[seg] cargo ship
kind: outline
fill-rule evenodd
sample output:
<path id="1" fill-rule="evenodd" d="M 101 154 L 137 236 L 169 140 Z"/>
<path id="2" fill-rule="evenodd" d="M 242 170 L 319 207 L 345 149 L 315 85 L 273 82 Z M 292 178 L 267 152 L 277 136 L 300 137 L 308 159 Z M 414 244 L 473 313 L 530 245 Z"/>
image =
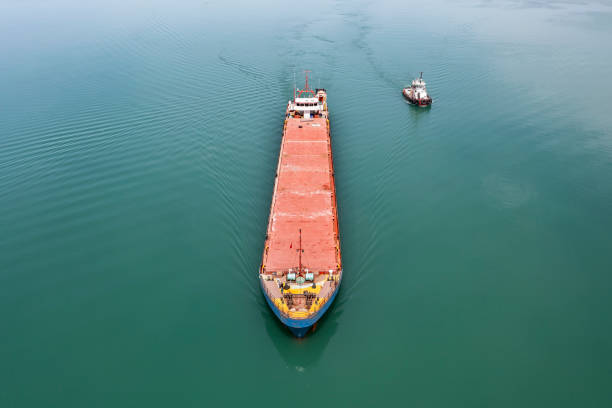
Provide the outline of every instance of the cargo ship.
<path id="1" fill-rule="evenodd" d="M 425 81 L 422 78 L 422 71 L 420 77 L 412 81 L 411 86 L 403 89 L 402 93 L 409 103 L 422 107 L 426 107 L 432 105 L 432 98 L 428 94 Z"/>
<path id="2" fill-rule="evenodd" d="M 271 206 L 259 278 L 264 297 L 271 309 L 281 322 L 297 337 L 303 337 L 327 311 L 338 293 L 342 277 L 342 269 L 332 151 L 331 146 L 327 93 L 325 89 L 310 89 L 306 75 L 305 89 L 294 89 L 294 97 L 287 105 Z"/>

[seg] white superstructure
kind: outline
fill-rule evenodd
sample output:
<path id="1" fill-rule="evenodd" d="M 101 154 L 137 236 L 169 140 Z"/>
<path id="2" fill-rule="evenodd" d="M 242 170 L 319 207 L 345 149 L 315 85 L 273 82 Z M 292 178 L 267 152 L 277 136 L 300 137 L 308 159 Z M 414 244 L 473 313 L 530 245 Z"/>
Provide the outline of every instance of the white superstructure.
<path id="1" fill-rule="evenodd" d="M 327 115 L 327 106 L 326 101 L 327 95 L 325 90 L 321 89 L 314 91 L 308 89 L 306 90 L 296 90 L 296 94 L 300 95 L 303 93 L 307 93 L 314 96 L 304 97 L 296 96 L 294 100 L 288 102 L 288 107 L 287 111 L 288 115 L 292 116 L 296 115 L 308 119 L 319 116 L 326 117 Z"/>
<path id="2" fill-rule="evenodd" d="M 429 96 L 426 89 L 426 84 L 422 77 L 412 81 L 411 88 L 412 97 L 416 99 L 427 99 Z"/>
<path id="3" fill-rule="evenodd" d="M 410 103 L 415 104 L 421 106 L 428 106 L 432 104 L 432 99 L 429 95 L 426 88 L 426 84 L 422 77 L 422 71 L 420 77 L 412 81 L 411 86 L 403 89 L 403 93 Z"/>

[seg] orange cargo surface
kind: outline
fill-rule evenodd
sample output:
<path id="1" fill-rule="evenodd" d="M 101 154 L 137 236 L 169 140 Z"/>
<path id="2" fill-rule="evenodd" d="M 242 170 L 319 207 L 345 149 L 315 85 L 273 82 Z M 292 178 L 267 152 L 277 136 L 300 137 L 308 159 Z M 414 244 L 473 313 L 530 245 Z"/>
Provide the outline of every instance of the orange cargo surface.
<path id="1" fill-rule="evenodd" d="M 335 270 L 340 267 L 340 257 L 337 238 L 337 216 L 331 147 L 327 119 L 319 118 L 308 120 L 290 117 L 287 120 L 282 142 L 268 228 L 268 235 L 262 264 L 267 271 L 285 271 L 290 268 L 298 267 L 298 252 L 301 228 L 302 266 L 313 271 L 322 271 Z"/>

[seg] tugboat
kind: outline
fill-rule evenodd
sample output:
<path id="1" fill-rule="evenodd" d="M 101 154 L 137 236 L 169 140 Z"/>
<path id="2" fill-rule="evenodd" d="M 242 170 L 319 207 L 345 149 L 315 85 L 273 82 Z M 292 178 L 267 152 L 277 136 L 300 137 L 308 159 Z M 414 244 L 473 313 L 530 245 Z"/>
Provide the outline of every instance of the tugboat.
<path id="1" fill-rule="evenodd" d="M 428 94 L 426 88 L 426 84 L 422 77 L 422 71 L 420 77 L 412 81 L 411 86 L 404 88 L 402 92 L 404 96 L 410 104 L 416 105 L 420 107 L 426 107 L 432 105 L 432 98 Z"/>

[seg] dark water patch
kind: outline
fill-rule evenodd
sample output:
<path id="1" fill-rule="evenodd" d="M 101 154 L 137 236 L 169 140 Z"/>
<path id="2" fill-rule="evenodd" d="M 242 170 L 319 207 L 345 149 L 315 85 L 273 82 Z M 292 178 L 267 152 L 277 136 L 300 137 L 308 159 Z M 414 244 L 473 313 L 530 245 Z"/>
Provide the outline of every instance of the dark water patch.
<path id="1" fill-rule="evenodd" d="M 322 36 L 318 35 L 313 35 L 313 39 L 314 38 L 320 41 L 328 43 L 333 44 L 336 42 L 332 40 Z"/>

